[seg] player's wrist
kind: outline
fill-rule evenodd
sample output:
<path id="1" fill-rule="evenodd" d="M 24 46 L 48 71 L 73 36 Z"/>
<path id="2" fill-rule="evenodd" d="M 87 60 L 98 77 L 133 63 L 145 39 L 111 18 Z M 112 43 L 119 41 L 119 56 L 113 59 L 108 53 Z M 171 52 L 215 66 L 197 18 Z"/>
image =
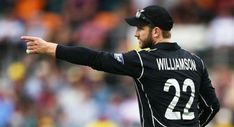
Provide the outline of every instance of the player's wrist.
<path id="1" fill-rule="evenodd" d="M 46 51 L 45 50 L 46 54 L 47 54 L 51 56 L 55 56 L 56 49 L 58 44 L 50 42 L 48 42 L 48 45 Z"/>

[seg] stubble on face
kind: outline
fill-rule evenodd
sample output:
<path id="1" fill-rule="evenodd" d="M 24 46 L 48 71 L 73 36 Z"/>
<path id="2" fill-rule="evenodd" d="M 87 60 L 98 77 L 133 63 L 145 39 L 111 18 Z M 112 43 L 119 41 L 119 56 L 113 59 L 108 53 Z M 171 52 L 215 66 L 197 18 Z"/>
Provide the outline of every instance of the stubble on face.
<path id="1" fill-rule="evenodd" d="M 141 40 L 139 46 L 140 44 L 140 47 L 141 49 L 148 48 L 152 47 L 153 43 L 153 39 L 151 33 L 151 31 L 150 31 L 146 39 L 145 40 Z"/>

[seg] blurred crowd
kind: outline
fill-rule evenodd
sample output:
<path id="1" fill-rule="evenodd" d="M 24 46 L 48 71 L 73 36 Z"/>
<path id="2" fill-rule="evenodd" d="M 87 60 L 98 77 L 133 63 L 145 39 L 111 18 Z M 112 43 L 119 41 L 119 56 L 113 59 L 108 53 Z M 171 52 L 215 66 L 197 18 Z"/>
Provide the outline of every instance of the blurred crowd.
<path id="1" fill-rule="evenodd" d="M 134 37 L 135 28 L 130 27 L 124 22 L 124 18 L 135 15 L 135 10 L 144 8 L 146 5 L 157 4 L 163 6 L 169 10 L 175 21 L 175 25 L 172 31 L 172 39 L 188 50 L 195 53 L 203 59 L 207 66 L 214 86 L 222 107 L 218 114 L 209 126 L 212 127 L 234 127 L 234 59 L 232 58 L 234 54 L 234 0 L 6 0 L 0 0 L 0 127 L 140 127 L 140 119 L 138 111 L 138 104 L 132 79 L 128 77 L 114 75 L 96 71 L 88 67 L 76 65 L 55 59 L 47 56 L 39 55 L 28 55 L 25 53 L 26 47 L 25 43 L 20 40 L 20 35 L 31 35 L 41 37 L 49 41 L 64 45 L 75 46 L 84 46 L 93 49 L 114 52 L 125 52 L 129 50 L 137 48 L 137 41 Z"/>

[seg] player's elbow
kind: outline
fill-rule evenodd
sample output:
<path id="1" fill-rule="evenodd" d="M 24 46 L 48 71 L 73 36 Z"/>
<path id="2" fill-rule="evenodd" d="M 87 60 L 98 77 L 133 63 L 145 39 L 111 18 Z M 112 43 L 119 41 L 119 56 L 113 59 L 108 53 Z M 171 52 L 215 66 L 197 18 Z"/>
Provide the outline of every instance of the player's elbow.
<path id="1" fill-rule="evenodd" d="M 220 110 L 220 104 L 217 98 L 216 99 L 212 104 L 210 107 L 212 108 L 212 111 L 214 115 Z"/>
<path id="2" fill-rule="evenodd" d="M 220 109 L 220 105 L 218 101 L 214 103 L 213 102 L 212 109 L 213 107 L 213 112 L 216 114 Z"/>

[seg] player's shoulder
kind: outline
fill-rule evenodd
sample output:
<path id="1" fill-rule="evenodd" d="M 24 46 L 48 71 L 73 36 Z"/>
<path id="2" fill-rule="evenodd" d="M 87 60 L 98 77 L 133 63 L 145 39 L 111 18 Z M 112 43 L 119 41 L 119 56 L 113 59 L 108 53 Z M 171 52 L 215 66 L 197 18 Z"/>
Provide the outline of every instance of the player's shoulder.
<path id="1" fill-rule="evenodd" d="M 199 63 L 204 70 L 205 65 L 204 67 L 204 63 L 201 57 L 200 57 L 196 54 L 194 52 L 190 52 L 184 49 L 181 49 L 185 51 L 183 52 L 186 52 L 189 56 L 193 57 L 191 58 L 193 59 Z"/>
<path id="2" fill-rule="evenodd" d="M 124 58 L 125 57 L 129 57 L 133 58 L 136 57 L 140 58 L 146 56 L 148 56 L 151 51 L 154 51 L 150 49 L 139 49 L 141 50 L 134 49 L 136 50 L 131 50 L 125 53 L 123 53 Z"/>
<path id="3" fill-rule="evenodd" d="M 130 61 L 132 61 L 130 60 L 134 61 L 139 58 L 139 51 L 135 50 L 131 50 L 125 53 L 122 53 L 124 59 Z"/>
<path id="4" fill-rule="evenodd" d="M 123 55 L 128 56 L 133 56 L 138 55 L 136 54 L 140 51 L 138 51 L 134 49 L 135 50 L 126 51 L 128 52 L 123 53 Z"/>
<path id="5" fill-rule="evenodd" d="M 202 60 L 198 55 L 193 52 L 187 51 L 189 50 L 181 49 L 183 52 L 192 57 L 195 59 Z"/>
<path id="6" fill-rule="evenodd" d="M 136 49 L 136 53 L 137 51 L 138 53 L 143 55 L 146 54 L 147 54 L 147 55 L 151 53 L 156 53 L 153 51 L 157 51 L 157 48 L 152 49 L 148 48 L 143 49 L 137 50 Z"/>

